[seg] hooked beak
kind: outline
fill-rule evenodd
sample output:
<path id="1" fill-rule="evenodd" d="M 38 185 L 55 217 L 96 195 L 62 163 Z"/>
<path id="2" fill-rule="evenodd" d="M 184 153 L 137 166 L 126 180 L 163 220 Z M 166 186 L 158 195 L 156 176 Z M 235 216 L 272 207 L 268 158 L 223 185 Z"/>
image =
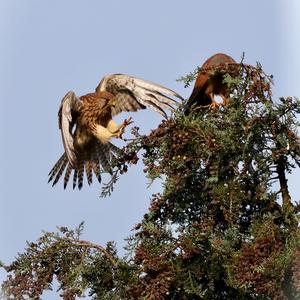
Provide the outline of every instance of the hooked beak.
<path id="1" fill-rule="evenodd" d="M 115 107 L 116 105 L 116 100 L 115 99 L 111 99 L 109 103 L 111 107 Z"/>

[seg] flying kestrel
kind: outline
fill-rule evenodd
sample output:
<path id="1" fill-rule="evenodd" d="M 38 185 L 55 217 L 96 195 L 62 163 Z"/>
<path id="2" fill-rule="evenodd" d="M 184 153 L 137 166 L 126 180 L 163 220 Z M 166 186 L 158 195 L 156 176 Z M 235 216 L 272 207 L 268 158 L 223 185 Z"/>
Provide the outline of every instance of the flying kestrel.
<path id="1" fill-rule="evenodd" d="M 110 164 L 112 160 L 120 150 L 110 142 L 111 138 L 121 138 L 126 126 L 132 122 L 130 118 L 126 120 L 120 125 L 116 124 L 111 118 L 121 112 L 136 111 L 140 109 L 151 108 L 165 117 L 167 117 L 165 109 L 172 110 L 177 103 L 176 100 L 182 100 L 181 96 L 172 90 L 151 82 L 126 75 L 118 74 L 105 76 L 98 85 L 94 93 L 90 93 L 78 98 L 72 90 L 63 97 L 58 114 L 59 123 L 65 152 L 60 158 L 49 173 L 49 182 L 53 180 L 53 186 L 57 183 L 64 171 L 64 188 L 66 187 L 73 170 L 73 189 L 77 185 L 80 190 L 83 184 L 84 170 L 86 174 L 88 184 L 92 184 L 93 172 L 100 183 L 101 180 L 101 169 L 109 172 L 111 169 Z"/>
<path id="2" fill-rule="evenodd" d="M 194 106 L 196 107 L 201 106 L 210 106 L 214 107 L 219 105 L 214 99 L 214 95 L 219 95 L 222 99 L 224 104 L 228 103 L 229 94 L 230 92 L 228 87 L 223 81 L 224 76 L 224 72 L 219 72 L 211 73 L 218 68 L 223 68 L 226 70 L 227 66 L 237 65 L 236 61 L 232 58 L 225 54 L 219 53 L 214 55 L 207 59 L 201 67 L 195 82 L 194 88 L 186 106 L 186 114 L 188 114 L 191 107 Z"/>

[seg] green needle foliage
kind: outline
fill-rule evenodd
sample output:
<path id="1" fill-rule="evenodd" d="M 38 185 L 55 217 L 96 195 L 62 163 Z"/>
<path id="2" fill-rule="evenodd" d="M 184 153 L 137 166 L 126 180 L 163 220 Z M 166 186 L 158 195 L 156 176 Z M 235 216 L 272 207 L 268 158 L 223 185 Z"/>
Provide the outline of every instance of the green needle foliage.
<path id="1" fill-rule="evenodd" d="M 88 292 L 92 299 L 291 299 L 300 299 L 300 240 L 299 217 L 300 205 L 290 196 L 286 175 L 300 165 L 300 140 L 297 132 L 300 102 L 297 98 L 280 98 L 277 104 L 273 102 L 271 92 L 271 78 L 264 73 L 260 66 L 254 67 L 241 64 L 239 70 L 214 70 L 226 73 L 225 80 L 232 90 L 230 105 L 218 108 L 194 107 L 188 116 L 183 115 L 184 105 L 169 119 L 163 122 L 147 136 L 140 135 L 137 127 L 133 131 L 135 138 L 124 150 L 123 154 L 116 163 L 114 178 L 103 190 L 103 196 L 112 190 L 118 175 L 126 172 L 128 165 L 135 163 L 142 156 L 145 167 L 144 171 L 151 182 L 162 177 L 164 188 L 162 193 L 153 195 L 148 212 L 135 228 L 134 235 L 127 239 L 127 256 L 119 258 L 113 243 L 108 243 L 105 247 L 81 240 L 82 223 L 75 231 L 60 227 L 58 233 L 46 233 L 35 243 L 28 243 L 27 248 L 23 254 L 19 254 L 14 262 L 8 266 L 2 266 L 8 271 L 8 276 L 2 287 L 7 299 L 40 299 L 44 290 L 50 289 L 54 278 L 58 281 L 60 295 L 67 300 L 75 299 Z M 188 84 L 191 74 L 184 81 Z"/>

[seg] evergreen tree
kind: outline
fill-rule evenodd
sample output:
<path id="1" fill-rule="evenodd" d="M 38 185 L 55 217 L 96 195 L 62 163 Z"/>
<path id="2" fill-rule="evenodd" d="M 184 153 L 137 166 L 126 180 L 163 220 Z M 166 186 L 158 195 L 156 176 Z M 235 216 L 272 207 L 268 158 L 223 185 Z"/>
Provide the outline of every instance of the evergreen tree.
<path id="1" fill-rule="evenodd" d="M 163 122 L 147 136 L 140 135 L 136 127 L 133 131 L 135 138 L 124 150 L 123 155 L 115 163 L 115 173 L 113 179 L 103 190 L 103 195 L 110 194 L 118 174 L 125 172 L 130 164 L 135 163 L 142 156 L 145 167 L 144 171 L 150 180 L 163 179 L 163 192 L 153 195 L 148 212 L 135 228 L 135 234 L 129 237 L 126 249 L 129 255 L 119 258 L 114 244 L 110 242 L 104 247 L 80 239 L 83 223 L 75 230 L 60 227 L 58 233 L 45 233 L 36 243 L 28 243 L 27 249 L 8 266 L 3 266 L 9 274 L 2 287 L 8 299 L 40 299 L 43 290 L 50 289 L 54 276 L 58 281 L 63 299 L 70 300 L 82 295 L 88 290 L 93 299 L 300 299 L 300 254 L 299 203 L 292 200 L 288 188 L 286 175 L 300 165 L 300 146 L 297 132 L 300 102 L 297 98 L 280 98 L 277 104 L 273 102 L 271 92 L 272 79 L 264 73 L 259 65 L 255 68 L 241 64 L 238 70 L 217 69 L 212 72 L 226 72 L 225 81 L 232 91 L 230 104 L 220 108 L 194 107 L 188 117 L 183 113 L 185 104 L 169 119 Z M 191 74 L 184 79 L 187 85 L 195 74 Z"/>

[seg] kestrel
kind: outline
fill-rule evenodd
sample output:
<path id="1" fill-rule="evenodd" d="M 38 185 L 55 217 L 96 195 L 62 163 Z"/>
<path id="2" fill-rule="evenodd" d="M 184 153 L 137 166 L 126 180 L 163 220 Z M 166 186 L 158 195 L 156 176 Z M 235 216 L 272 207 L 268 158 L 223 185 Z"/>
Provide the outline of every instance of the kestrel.
<path id="1" fill-rule="evenodd" d="M 194 106 L 210 106 L 214 107 L 219 105 L 214 99 L 214 95 L 218 95 L 223 99 L 223 104 L 227 104 L 229 100 L 229 96 L 230 92 L 228 86 L 223 82 L 224 76 L 224 72 L 218 72 L 212 73 L 215 69 L 220 67 L 225 69 L 231 65 L 237 65 L 236 61 L 232 58 L 225 54 L 219 53 L 214 55 L 207 59 L 201 67 L 195 82 L 194 88 L 186 106 L 186 114 L 188 114 L 191 107 Z"/>
<path id="2" fill-rule="evenodd" d="M 101 170 L 111 172 L 111 161 L 120 150 L 110 142 L 111 138 L 121 138 L 126 126 L 132 122 L 130 118 L 126 120 L 120 125 L 116 124 L 112 117 L 123 111 L 127 112 L 132 111 L 134 112 L 140 109 L 151 108 L 165 117 L 167 117 L 165 109 L 173 110 L 176 105 L 178 99 L 182 100 L 181 96 L 172 90 L 157 84 L 130 76 L 121 74 L 106 75 L 98 85 L 95 92 L 79 97 L 72 91 L 68 92 L 63 98 L 61 104 L 58 114 L 59 123 L 65 152 L 60 158 L 49 173 L 49 182 L 53 180 L 53 186 L 57 183 L 64 171 L 64 187 L 65 189 L 73 170 L 73 189 L 77 185 L 80 190 L 83 184 L 84 171 L 86 173 L 88 185 L 92 183 L 93 173 L 95 174 L 99 182 L 101 182 Z"/>

